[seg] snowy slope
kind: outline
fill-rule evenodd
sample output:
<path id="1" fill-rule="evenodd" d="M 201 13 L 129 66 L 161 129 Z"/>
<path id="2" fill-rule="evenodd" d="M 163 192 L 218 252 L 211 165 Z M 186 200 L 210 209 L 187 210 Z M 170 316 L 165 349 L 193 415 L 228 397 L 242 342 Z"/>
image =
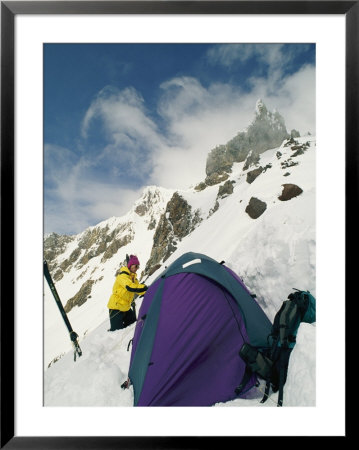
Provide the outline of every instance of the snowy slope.
<path id="1" fill-rule="evenodd" d="M 127 254 L 135 251 L 141 261 L 146 261 L 151 253 L 154 230 L 148 230 L 148 222 L 151 216 L 162 214 L 172 193 L 167 190 L 154 187 L 148 187 L 144 191 L 142 196 L 125 216 L 119 218 L 113 217 L 98 224 L 95 228 L 104 229 L 108 226 L 108 233 L 123 227 L 133 235 L 133 239 L 130 244 L 121 249 L 120 255 L 101 263 L 102 255 L 90 259 L 86 266 L 78 269 L 74 268 L 70 271 L 64 273 L 64 277 L 56 283 L 56 288 L 64 305 L 68 299 L 75 295 L 82 283 L 89 278 L 96 280 L 93 286 L 90 299 L 80 307 L 73 308 L 68 315 L 70 321 L 74 330 L 82 337 L 108 318 L 107 302 L 113 286 L 115 273 Z M 51 295 L 49 288 L 45 284 L 44 318 L 45 337 L 44 342 L 44 360 L 45 368 L 55 358 L 71 349 L 71 344 L 68 339 L 67 332 Z M 156 195 L 156 201 L 152 203 L 151 210 L 147 215 L 141 216 L 135 213 L 136 208 L 150 193 Z M 58 257 L 58 264 L 67 259 L 76 248 L 85 233 L 92 230 L 90 228 L 77 236 L 68 246 L 65 252 Z"/>
<path id="2" fill-rule="evenodd" d="M 283 144 L 280 148 L 269 150 L 261 155 L 259 164 L 263 167 L 268 166 L 251 184 L 246 181 L 247 174 L 253 167 L 243 171 L 244 163 L 235 163 L 229 179 L 233 182 L 233 193 L 218 199 L 219 207 L 213 214 L 209 214 L 217 199 L 218 185 L 208 187 L 202 191 L 191 189 L 179 192 L 195 210 L 200 210 L 203 220 L 195 230 L 179 242 L 176 250 L 164 264 L 168 265 L 180 255 L 189 251 L 203 253 L 219 261 L 224 260 L 244 281 L 255 295 L 271 321 L 281 305 L 293 288 L 307 289 L 316 297 L 315 224 L 315 136 L 298 137 L 299 143 L 310 142 L 309 148 L 302 154 L 293 158 L 293 150 Z M 120 250 L 117 255 L 102 264 L 94 257 L 88 263 L 84 277 L 91 273 L 95 283 L 89 300 L 80 307 L 75 307 L 68 315 L 74 330 L 79 334 L 83 355 L 74 363 L 69 338 L 47 286 L 45 286 L 45 313 L 44 391 L 45 405 L 60 406 L 133 406 L 132 389 L 124 391 L 119 387 L 127 376 L 130 354 L 127 350 L 127 345 L 133 334 L 134 324 L 126 329 L 111 333 L 106 333 L 109 326 L 107 304 L 114 280 L 114 274 L 126 253 L 137 253 L 143 268 L 150 255 L 154 230 L 147 229 L 151 214 L 162 214 L 173 192 L 151 187 L 151 192 L 156 191 L 159 196 L 153 210 L 142 216 L 134 213 L 136 206 L 123 218 L 112 218 L 98 225 L 116 228 L 120 223 L 129 224 L 134 235 L 134 240 Z M 292 354 L 285 392 L 284 401 L 287 406 L 314 406 L 316 402 L 315 378 L 316 368 L 315 359 L 316 325 L 302 324 L 298 334 L 298 342 Z M 61 298 L 66 299 L 77 293 L 80 271 L 71 270 L 56 285 Z M 251 197 L 255 197 L 266 203 L 267 209 L 259 218 L 253 220 L 245 211 Z M 287 201 L 278 200 L 285 183 L 297 184 L 304 191 L 299 196 Z M 249 399 L 233 401 L 221 406 L 258 406 L 262 392 L 253 390 Z M 282 163 L 291 159 L 300 164 L 283 169 Z M 70 245 L 75 246 L 82 236 L 78 236 Z M 148 285 L 157 276 L 156 272 L 147 281 Z M 266 407 L 275 406 L 275 402 L 267 401 Z M 48 366 L 53 359 L 61 357 L 58 361 Z M 138 204 L 146 197 L 145 192 Z M 74 249 L 69 247 L 68 254 Z"/>

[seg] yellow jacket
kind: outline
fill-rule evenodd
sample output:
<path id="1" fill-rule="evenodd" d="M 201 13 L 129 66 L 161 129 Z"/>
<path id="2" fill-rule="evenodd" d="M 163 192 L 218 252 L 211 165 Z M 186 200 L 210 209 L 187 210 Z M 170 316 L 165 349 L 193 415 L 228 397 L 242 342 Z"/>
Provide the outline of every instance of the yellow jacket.
<path id="1" fill-rule="evenodd" d="M 123 311 L 127 311 L 131 308 L 131 304 L 136 293 L 140 295 L 144 294 L 147 289 L 147 286 L 139 283 L 135 273 L 131 273 L 129 269 L 125 266 L 120 269 L 113 286 L 112 294 L 110 298 L 107 306 L 109 309 L 113 309 Z"/>

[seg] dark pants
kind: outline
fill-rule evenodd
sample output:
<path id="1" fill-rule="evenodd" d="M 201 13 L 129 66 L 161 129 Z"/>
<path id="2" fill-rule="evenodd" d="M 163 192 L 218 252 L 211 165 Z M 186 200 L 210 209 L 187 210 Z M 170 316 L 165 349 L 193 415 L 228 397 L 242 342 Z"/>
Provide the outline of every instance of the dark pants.
<path id="1" fill-rule="evenodd" d="M 109 315 L 111 327 L 110 330 L 113 331 L 125 328 L 130 325 L 136 321 L 136 314 L 134 310 L 132 309 L 129 310 L 124 312 L 125 311 L 114 310 L 110 309 L 109 311 Z"/>

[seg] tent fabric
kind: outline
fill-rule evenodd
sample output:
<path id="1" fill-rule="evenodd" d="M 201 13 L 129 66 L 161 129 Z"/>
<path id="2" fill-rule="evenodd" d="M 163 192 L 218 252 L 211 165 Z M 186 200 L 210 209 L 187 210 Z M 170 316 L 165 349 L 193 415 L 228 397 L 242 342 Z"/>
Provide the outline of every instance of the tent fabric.
<path id="1" fill-rule="evenodd" d="M 264 347 L 272 324 L 238 277 L 227 267 L 202 254 L 188 253 L 178 259 L 163 272 L 148 289 L 140 309 L 134 336 L 129 375 L 134 388 L 134 405 L 139 406 L 207 406 L 236 398 L 234 391 L 241 381 L 245 370 L 245 365 L 238 353 L 244 342 L 248 342 L 255 346 L 262 342 Z M 244 392 L 251 388 L 256 381 L 254 375 L 248 382 Z"/>

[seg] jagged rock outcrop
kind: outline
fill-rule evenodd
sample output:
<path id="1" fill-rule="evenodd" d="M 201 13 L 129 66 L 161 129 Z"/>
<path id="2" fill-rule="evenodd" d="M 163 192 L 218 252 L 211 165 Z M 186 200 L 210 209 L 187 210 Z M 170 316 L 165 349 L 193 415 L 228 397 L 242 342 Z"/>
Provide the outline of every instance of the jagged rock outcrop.
<path id="1" fill-rule="evenodd" d="M 56 233 L 52 233 L 45 237 L 44 244 L 44 257 L 48 264 L 50 272 L 54 269 L 53 261 L 55 258 L 63 253 L 67 245 L 74 240 L 74 236 L 64 235 L 60 235 Z"/>
<path id="2" fill-rule="evenodd" d="M 263 171 L 263 167 L 260 167 L 258 168 L 248 172 L 247 175 L 246 180 L 250 185 Z"/>
<path id="3" fill-rule="evenodd" d="M 76 262 L 80 256 L 82 252 L 81 248 L 77 247 L 72 252 L 69 257 L 62 262 L 54 275 L 54 281 L 59 281 L 63 276 L 63 272 L 65 272 L 69 270 Z"/>
<path id="4" fill-rule="evenodd" d="M 149 274 L 152 267 L 158 264 L 162 261 L 166 261 L 171 254 L 176 250 L 178 241 L 182 240 L 186 236 L 193 231 L 196 226 L 200 223 L 201 219 L 198 211 L 192 211 L 192 207 L 188 203 L 178 192 L 175 192 L 166 207 L 165 213 L 161 215 L 160 219 L 153 238 L 153 245 L 150 257 L 145 268 L 144 275 Z"/>
<path id="5" fill-rule="evenodd" d="M 54 260 L 63 253 L 67 245 L 74 240 L 75 237 L 55 235 L 54 233 L 45 238 L 44 245 L 44 256 L 48 263 L 50 272 L 53 272 L 53 278 L 55 282 L 60 281 L 63 277 L 65 272 L 69 272 L 73 266 L 77 269 L 81 269 L 93 258 L 102 255 L 101 262 L 105 262 L 118 252 L 119 249 L 132 241 L 133 237 L 133 231 L 130 223 L 119 224 L 115 229 L 110 231 L 108 224 L 103 227 L 99 226 L 87 229 L 80 237 L 77 246 L 68 257 L 55 267 Z"/>
<path id="6" fill-rule="evenodd" d="M 271 162 L 264 167 L 260 166 L 259 168 L 255 169 L 254 170 L 247 173 L 247 178 L 246 180 L 250 185 L 260 174 L 265 172 L 272 167 L 272 166 Z"/>
<path id="7" fill-rule="evenodd" d="M 255 117 L 253 121 L 245 131 L 239 133 L 225 145 L 221 145 L 214 148 L 208 155 L 206 166 L 206 173 L 208 177 L 214 173 L 221 173 L 230 171 L 234 162 L 243 162 L 251 150 L 254 156 L 260 154 L 269 149 L 279 147 L 285 139 L 289 137 L 284 120 L 278 112 L 273 113 L 269 111 L 261 100 L 257 101 Z"/>
<path id="8" fill-rule="evenodd" d="M 282 194 L 277 198 L 282 201 L 287 201 L 291 199 L 300 195 L 303 191 L 300 187 L 294 184 L 282 184 L 283 187 Z"/>
<path id="9" fill-rule="evenodd" d="M 229 148 L 230 142 L 226 145 L 220 145 L 211 150 L 207 158 L 206 165 L 206 171 L 207 177 L 211 176 L 212 174 L 226 172 L 230 172 L 233 164 L 233 160 Z"/>
<path id="10" fill-rule="evenodd" d="M 125 246 L 131 242 L 133 238 L 133 237 L 132 233 L 121 237 L 113 239 L 109 245 L 106 249 L 101 260 L 102 263 L 109 259 L 117 253 L 120 248 Z"/>
<path id="11" fill-rule="evenodd" d="M 294 129 L 292 129 L 290 134 L 291 136 L 291 138 L 299 138 L 300 136 L 300 135 L 299 131 L 298 131 Z"/>
<path id="12" fill-rule="evenodd" d="M 243 171 L 249 170 L 248 169 L 252 166 L 257 166 L 259 163 L 260 159 L 260 155 L 256 153 L 253 151 L 249 151 L 247 157 L 243 166 Z"/>
<path id="13" fill-rule="evenodd" d="M 304 154 L 305 151 L 310 147 L 310 143 L 308 142 L 302 143 L 300 144 L 296 139 L 295 141 L 294 137 L 291 137 L 284 145 L 284 147 L 286 147 L 290 146 L 291 148 L 294 152 L 291 157 L 295 157 Z"/>
<path id="14" fill-rule="evenodd" d="M 229 176 L 228 173 L 224 172 L 215 172 L 205 178 L 205 181 L 198 184 L 195 188 L 196 191 L 201 191 L 205 189 L 206 187 L 215 185 L 227 180 L 228 180 Z"/>
<path id="15" fill-rule="evenodd" d="M 218 191 L 217 198 L 224 198 L 229 195 L 233 193 L 234 187 L 234 182 L 229 180 L 219 187 Z"/>
<path id="16" fill-rule="evenodd" d="M 223 185 L 219 186 L 217 195 L 214 206 L 210 210 L 208 216 L 209 217 L 216 212 L 219 208 L 220 204 L 219 205 L 219 200 L 224 198 L 232 194 L 234 190 L 234 186 L 235 182 L 233 181 L 227 180 Z"/>
<path id="17" fill-rule="evenodd" d="M 158 205 L 160 205 L 163 200 L 161 190 L 154 186 L 149 186 L 151 187 L 146 188 L 141 198 L 135 205 L 134 209 L 135 213 L 142 217 L 148 217 L 146 218 L 148 225 L 148 230 L 152 230 L 156 228 L 158 217 Z"/>
<path id="18" fill-rule="evenodd" d="M 267 208 L 267 204 L 264 202 L 254 197 L 252 197 L 249 202 L 249 203 L 246 208 L 245 211 L 252 219 L 256 219 L 262 215 L 265 211 Z"/>
<path id="19" fill-rule="evenodd" d="M 85 232 L 78 245 L 80 249 L 84 250 L 83 254 L 76 265 L 78 269 L 89 263 L 89 260 L 102 254 L 103 254 L 101 261 L 102 263 L 111 257 L 117 252 L 119 248 L 130 242 L 132 238 L 130 231 L 130 227 L 126 224 L 125 224 L 118 227 L 110 233 L 108 225 L 104 227 L 97 227 L 90 229 Z M 128 233 L 124 236 L 123 236 L 124 232 Z M 120 235 L 120 237 L 116 236 Z"/>
<path id="20" fill-rule="evenodd" d="M 92 287 L 95 281 L 90 279 L 89 279 L 82 285 L 80 289 L 75 296 L 74 296 L 67 301 L 64 307 L 64 309 L 66 313 L 70 312 L 73 307 L 76 306 L 80 306 L 84 304 L 91 296 Z"/>

